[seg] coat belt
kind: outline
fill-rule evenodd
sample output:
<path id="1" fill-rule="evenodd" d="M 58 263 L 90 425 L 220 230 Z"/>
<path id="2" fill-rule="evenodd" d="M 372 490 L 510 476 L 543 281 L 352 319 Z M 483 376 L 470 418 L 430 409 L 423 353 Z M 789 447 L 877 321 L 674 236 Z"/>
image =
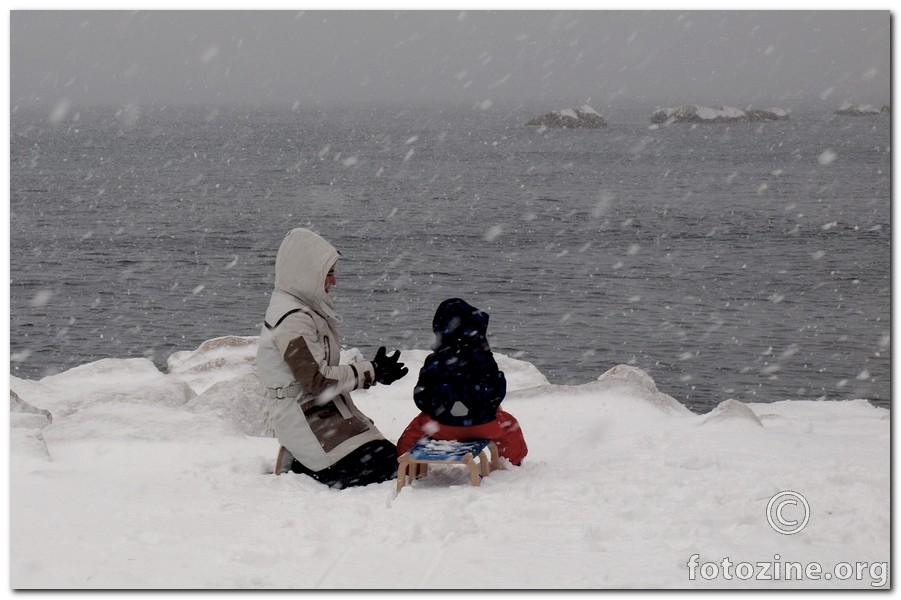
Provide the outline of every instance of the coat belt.
<path id="1" fill-rule="evenodd" d="M 271 388 L 266 388 L 265 395 L 268 399 L 277 399 L 294 398 L 304 390 L 299 383 L 285 387 Z"/>

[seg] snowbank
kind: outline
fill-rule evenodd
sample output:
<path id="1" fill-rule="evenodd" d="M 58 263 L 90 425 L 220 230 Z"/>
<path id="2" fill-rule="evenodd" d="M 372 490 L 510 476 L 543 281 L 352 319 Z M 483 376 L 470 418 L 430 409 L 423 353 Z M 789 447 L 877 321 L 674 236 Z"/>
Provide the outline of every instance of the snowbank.
<path id="1" fill-rule="evenodd" d="M 256 339 L 231 337 L 212 340 L 194 352 L 173 354 L 166 374 L 144 359 L 102 360 L 36 382 L 11 377 L 11 584 L 12 588 L 369 588 L 871 588 L 875 582 L 887 588 L 890 522 L 889 413 L 864 401 L 745 404 L 728 399 L 708 415 L 696 415 L 660 390 L 646 373 L 622 364 L 582 386 L 553 386 L 530 364 L 499 355 L 510 389 L 503 406 L 521 421 L 530 451 L 523 467 L 494 472 L 477 487 L 470 486 L 464 469 L 438 468 L 397 495 L 393 482 L 338 492 L 301 475 L 271 475 L 278 444 L 267 432 L 253 367 Z M 396 383 L 355 393 L 355 400 L 389 438 L 396 439 L 416 412 L 411 391 L 427 351 L 402 352 L 412 374 Z M 732 565 L 768 562 L 818 564 L 824 573 L 846 575 L 845 564 L 867 563 L 858 576 L 770 581 L 741 578 L 721 565 L 727 557 Z M 777 533 L 767 520 L 767 501 L 786 489 L 802 494 L 810 506 L 808 526 L 793 536 Z M 786 519 L 801 521 L 787 508 Z"/>

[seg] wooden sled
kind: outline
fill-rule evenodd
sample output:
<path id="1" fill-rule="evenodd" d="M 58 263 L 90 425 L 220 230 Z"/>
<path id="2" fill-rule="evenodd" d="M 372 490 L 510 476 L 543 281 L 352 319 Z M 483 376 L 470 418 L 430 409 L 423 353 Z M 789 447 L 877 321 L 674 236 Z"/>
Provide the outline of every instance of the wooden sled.
<path id="1" fill-rule="evenodd" d="M 414 480 L 427 474 L 429 464 L 454 464 L 466 466 L 470 472 L 470 481 L 472 486 L 479 486 L 481 478 L 488 475 L 491 471 L 500 468 L 500 464 L 497 445 L 489 439 L 479 439 L 464 441 L 451 440 L 449 441 L 426 438 L 417 443 L 407 452 L 398 458 L 397 493 L 408 483 L 412 485 Z M 478 456 L 478 462 L 474 459 Z"/>

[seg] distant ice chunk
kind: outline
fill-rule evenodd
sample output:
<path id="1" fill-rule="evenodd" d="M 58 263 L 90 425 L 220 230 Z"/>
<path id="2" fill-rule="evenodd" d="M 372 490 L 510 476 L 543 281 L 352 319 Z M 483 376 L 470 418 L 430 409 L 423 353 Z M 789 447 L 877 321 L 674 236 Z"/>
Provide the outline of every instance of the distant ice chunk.
<path id="1" fill-rule="evenodd" d="M 604 118 L 591 107 L 587 104 L 577 109 L 569 108 L 549 113 L 531 120 L 525 124 L 528 126 L 536 126 L 558 128 L 602 128 L 607 127 L 607 123 Z"/>
<path id="2" fill-rule="evenodd" d="M 874 116 L 890 112 L 890 109 L 886 106 L 880 110 L 869 104 L 857 104 L 847 103 L 834 112 L 834 114 L 844 116 Z"/>
<path id="3" fill-rule="evenodd" d="M 677 107 L 657 109 L 651 116 L 651 122 L 655 124 L 678 122 L 696 122 L 716 123 L 749 122 L 777 120 L 784 120 L 789 118 L 789 112 L 779 108 L 741 110 L 730 106 L 706 107 L 692 104 Z"/>

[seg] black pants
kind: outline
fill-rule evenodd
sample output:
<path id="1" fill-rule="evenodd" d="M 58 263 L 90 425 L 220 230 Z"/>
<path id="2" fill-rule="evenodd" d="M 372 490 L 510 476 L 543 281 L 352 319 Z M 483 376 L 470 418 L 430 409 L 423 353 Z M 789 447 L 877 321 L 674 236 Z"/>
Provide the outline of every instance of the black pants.
<path id="1" fill-rule="evenodd" d="M 373 483 L 379 483 L 396 478 L 398 467 L 396 445 L 386 440 L 376 440 L 367 443 L 355 450 L 332 466 L 319 471 L 312 471 L 295 459 L 291 470 L 296 473 L 305 474 L 330 487 L 339 489 L 356 486 L 364 486 Z"/>

